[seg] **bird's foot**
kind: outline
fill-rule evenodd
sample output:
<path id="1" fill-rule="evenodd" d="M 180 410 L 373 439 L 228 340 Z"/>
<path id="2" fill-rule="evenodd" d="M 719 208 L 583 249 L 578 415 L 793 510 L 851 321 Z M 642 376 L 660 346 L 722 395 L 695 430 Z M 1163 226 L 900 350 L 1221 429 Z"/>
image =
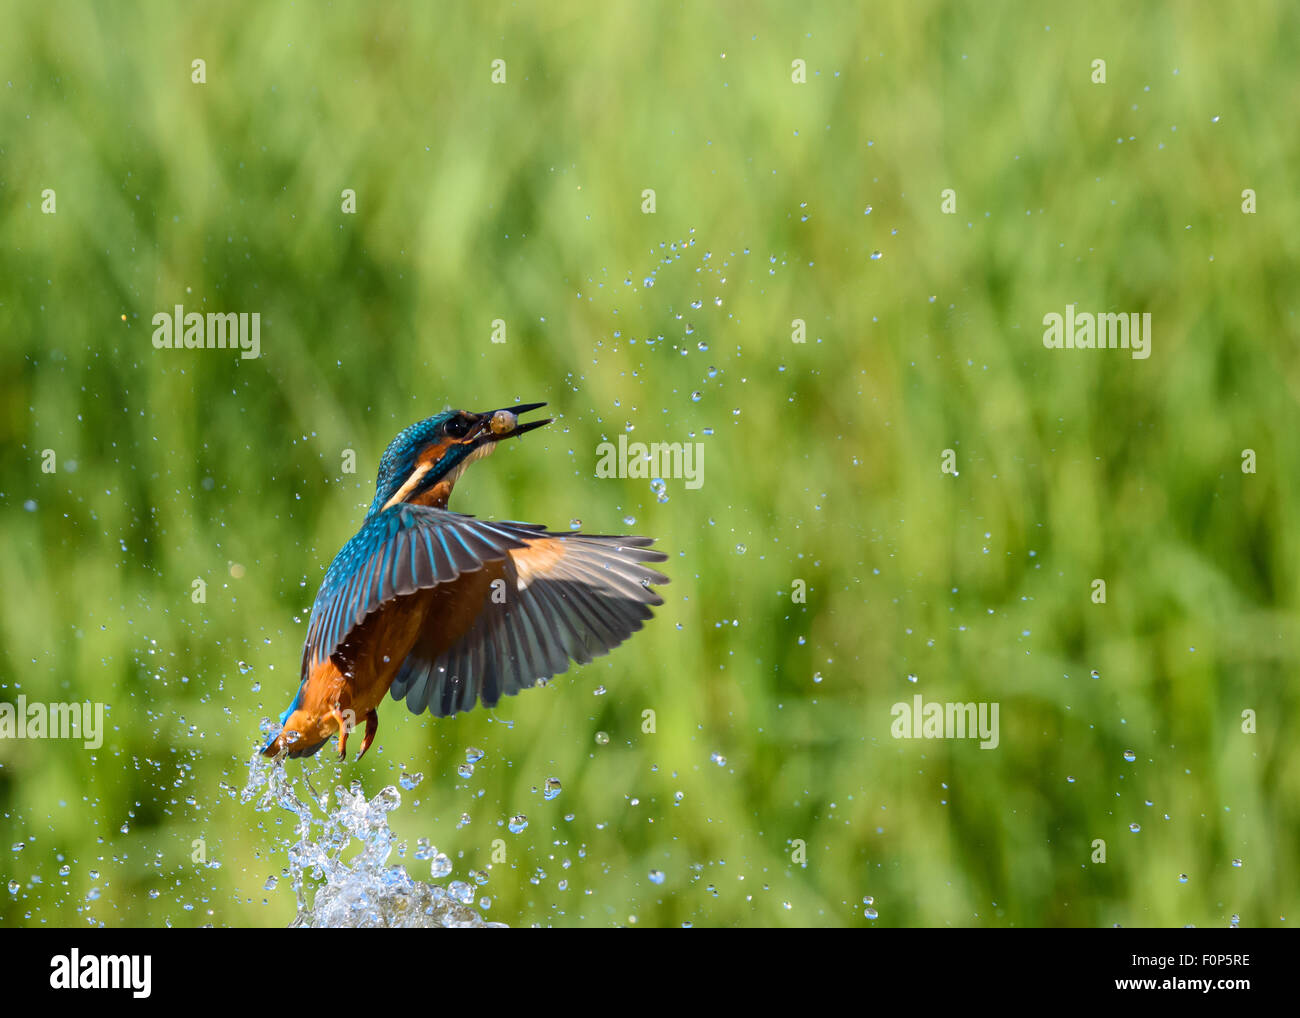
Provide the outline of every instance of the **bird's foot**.
<path id="1" fill-rule="evenodd" d="M 361 748 L 356 759 L 359 761 L 370 747 L 377 732 L 378 722 L 377 711 L 373 709 L 365 716 L 366 726 Z"/>
<path id="2" fill-rule="evenodd" d="M 344 715 L 337 704 L 332 710 L 331 715 L 336 722 L 339 730 L 338 753 L 340 760 L 346 759 L 346 748 L 348 736 L 351 730 L 352 724 Z"/>

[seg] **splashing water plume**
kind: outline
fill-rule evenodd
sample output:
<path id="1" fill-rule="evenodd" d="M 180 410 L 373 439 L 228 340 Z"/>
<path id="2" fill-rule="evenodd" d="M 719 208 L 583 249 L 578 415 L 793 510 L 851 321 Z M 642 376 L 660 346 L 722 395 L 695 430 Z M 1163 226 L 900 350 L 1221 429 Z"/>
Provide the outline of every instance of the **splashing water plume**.
<path id="1" fill-rule="evenodd" d="M 387 865 L 393 850 L 404 848 L 388 825 L 388 815 L 402 803 L 397 786 L 388 785 L 368 800 L 357 781 L 334 790 L 338 805 L 331 811 L 328 793 L 315 793 L 306 770 L 296 779 L 290 778 L 282 761 L 268 760 L 256 752 L 250 761 L 248 782 L 239 799 L 244 804 L 252 802 L 259 813 L 283 809 L 294 815 L 297 841 L 285 844 L 298 911 L 290 928 L 502 928 L 505 924 L 487 921 L 461 901 L 456 889 L 469 887 L 455 883 L 451 889 L 417 880 L 400 865 Z M 361 849 L 346 862 L 343 857 L 356 842 Z M 428 858 L 431 853 L 417 853 L 416 858 Z"/>

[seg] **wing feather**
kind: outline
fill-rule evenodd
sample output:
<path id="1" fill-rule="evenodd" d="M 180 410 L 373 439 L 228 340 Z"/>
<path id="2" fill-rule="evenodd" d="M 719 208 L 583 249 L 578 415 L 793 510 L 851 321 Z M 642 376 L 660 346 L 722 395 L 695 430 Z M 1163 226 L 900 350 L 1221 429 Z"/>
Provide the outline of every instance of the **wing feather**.
<path id="1" fill-rule="evenodd" d="M 651 586 L 668 582 L 667 577 L 646 564 L 666 561 L 667 555 L 649 548 L 653 540 L 644 537 L 552 533 L 533 524 L 487 524 L 472 534 L 456 532 L 467 539 L 505 539 L 513 545 L 503 550 L 506 602 L 501 605 L 486 594 L 477 617 L 451 646 L 438 646 L 433 633 L 421 638 L 403 663 L 391 690 L 394 699 L 404 699 L 414 714 L 427 709 L 440 717 L 468 710 L 479 702 L 491 708 L 505 695 L 511 695 L 568 669 L 570 660 L 585 663 L 619 645 L 652 615 L 651 607 L 664 603 Z"/>
<path id="2" fill-rule="evenodd" d="M 459 576 L 504 560 L 512 550 L 525 547 L 522 538 L 532 533 L 485 523 L 468 516 L 435 508 L 402 504 L 366 518 L 359 532 L 344 546 L 329 567 L 313 607 L 304 648 L 302 675 L 304 681 L 312 668 L 332 656 L 349 635 L 367 616 L 392 599 L 455 580 Z"/>

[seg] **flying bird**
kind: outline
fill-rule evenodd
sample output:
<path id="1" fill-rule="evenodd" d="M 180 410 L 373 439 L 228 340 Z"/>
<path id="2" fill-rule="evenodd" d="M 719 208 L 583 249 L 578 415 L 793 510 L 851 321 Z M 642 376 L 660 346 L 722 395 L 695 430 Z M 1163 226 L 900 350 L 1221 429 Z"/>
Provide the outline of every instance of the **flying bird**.
<path id="1" fill-rule="evenodd" d="M 668 558 L 650 548 L 653 538 L 552 532 L 534 524 L 490 522 L 447 510 L 453 487 L 470 464 L 494 451 L 498 443 L 552 422 L 548 419 L 520 424 L 519 415 L 546 405 L 536 402 L 484 413 L 449 410 L 411 425 L 393 438 L 380 462 L 374 500 L 356 534 L 328 567 L 309 619 L 297 692 L 262 752 L 267 756 L 310 757 L 338 732 L 338 753 L 344 759 L 349 733 L 364 721 L 365 729 L 358 760 L 372 744 L 378 727 L 377 709 L 387 692 L 413 712 L 447 716 L 496 702 L 568 669 L 570 661 L 586 663 L 623 642 L 664 602 L 651 587 L 669 580 L 647 564 Z"/>

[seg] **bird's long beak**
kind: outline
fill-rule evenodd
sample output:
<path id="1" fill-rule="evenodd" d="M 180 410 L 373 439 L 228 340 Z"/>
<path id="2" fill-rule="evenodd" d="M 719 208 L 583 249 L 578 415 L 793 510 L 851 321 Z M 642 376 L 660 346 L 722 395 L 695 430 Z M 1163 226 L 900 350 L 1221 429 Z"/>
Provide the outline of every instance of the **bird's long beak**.
<path id="1" fill-rule="evenodd" d="M 473 441 L 475 445 L 482 445 L 515 437 L 552 422 L 552 418 L 520 424 L 518 420 L 519 415 L 546 405 L 545 402 L 519 405 L 479 414 L 479 426 Z"/>

